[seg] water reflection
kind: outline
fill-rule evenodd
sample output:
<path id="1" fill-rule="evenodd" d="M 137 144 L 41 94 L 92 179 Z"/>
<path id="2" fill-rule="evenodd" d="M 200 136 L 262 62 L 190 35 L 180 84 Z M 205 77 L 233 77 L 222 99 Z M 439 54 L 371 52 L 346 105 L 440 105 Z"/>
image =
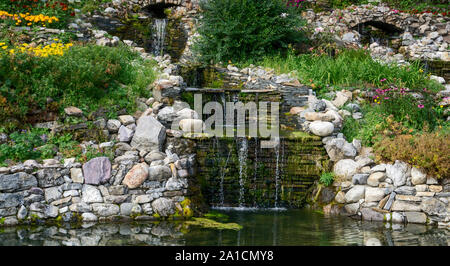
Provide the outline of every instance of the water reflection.
<path id="1" fill-rule="evenodd" d="M 47 226 L 0 228 L 0 245 L 16 246 L 20 245 L 55 246 L 105 246 L 128 245 L 155 245 L 159 246 L 172 245 L 228 245 L 239 246 L 280 245 L 346 245 L 377 245 L 400 246 L 406 245 L 413 246 L 436 245 L 449 246 L 449 230 L 412 224 L 405 226 L 405 225 L 362 222 L 343 217 L 325 217 L 319 214 L 302 210 L 274 211 L 242 211 L 231 210 L 222 212 L 229 216 L 228 222 L 237 222 L 245 227 L 240 231 L 203 229 L 193 226 L 188 227 L 185 223 L 163 222 L 108 224 L 85 224 L 79 228 Z"/>

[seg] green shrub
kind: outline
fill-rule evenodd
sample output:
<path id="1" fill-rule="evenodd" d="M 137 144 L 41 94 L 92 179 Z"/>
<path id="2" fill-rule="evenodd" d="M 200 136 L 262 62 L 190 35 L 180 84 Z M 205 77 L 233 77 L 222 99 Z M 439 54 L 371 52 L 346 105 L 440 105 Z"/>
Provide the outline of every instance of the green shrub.
<path id="1" fill-rule="evenodd" d="M 148 85 L 154 80 L 156 75 L 153 69 L 155 62 L 145 61 L 136 53 L 131 51 L 125 46 L 115 47 L 108 47 L 88 45 L 86 46 L 74 46 L 62 56 L 37 57 L 26 54 L 11 55 L 7 54 L 0 55 L 0 124 L 11 118 L 15 118 L 20 121 L 24 121 L 28 113 L 36 109 L 43 110 L 56 107 L 61 113 L 64 107 L 72 105 L 76 106 L 87 112 L 97 110 L 100 106 L 113 112 L 126 107 L 128 111 L 132 111 L 136 108 L 135 99 L 142 96 L 149 96 Z M 53 100 L 49 105 L 48 98 Z"/>
<path id="2" fill-rule="evenodd" d="M 322 173 L 319 180 L 320 183 L 325 185 L 326 186 L 327 186 L 331 185 L 334 181 L 334 174 L 332 172 L 328 172 L 326 173 Z"/>
<path id="3" fill-rule="evenodd" d="M 406 162 L 416 167 L 423 168 L 429 175 L 439 178 L 443 178 L 450 177 L 450 158 L 447 153 L 450 149 L 450 137 L 447 131 L 439 131 L 441 132 L 425 133 L 415 135 L 407 134 L 397 135 L 391 138 L 385 138 L 375 145 L 374 146 L 374 150 L 379 159 L 390 161 L 401 160 Z"/>
<path id="4" fill-rule="evenodd" d="M 197 41 L 194 50 L 202 62 L 226 62 L 231 61 L 235 62 L 274 53 L 274 52 L 287 49 L 289 44 L 304 41 L 303 35 L 300 31 L 295 29 L 303 24 L 301 17 L 296 13 L 296 8 L 287 8 L 285 0 L 210 0 L 212 1 L 201 1 L 202 16 L 200 18 L 198 31 L 201 36 Z"/>
<path id="5" fill-rule="evenodd" d="M 14 162 L 24 161 L 30 159 L 42 159 L 53 158 L 59 150 L 64 154 L 69 150 L 74 152 L 76 147 L 80 144 L 73 140 L 72 136 L 69 134 L 57 136 L 50 134 L 47 129 L 32 128 L 31 130 L 22 130 L 11 133 L 9 136 L 8 142 L 0 145 L 0 164 L 3 164 L 8 159 Z M 79 154 L 81 150 L 76 153 Z"/>

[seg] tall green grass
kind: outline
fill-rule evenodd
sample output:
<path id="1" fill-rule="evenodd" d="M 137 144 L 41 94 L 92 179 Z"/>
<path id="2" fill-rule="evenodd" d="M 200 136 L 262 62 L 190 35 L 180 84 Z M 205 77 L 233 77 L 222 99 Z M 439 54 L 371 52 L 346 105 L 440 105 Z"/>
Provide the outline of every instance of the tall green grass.
<path id="1" fill-rule="evenodd" d="M 296 55 L 289 53 L 284 55 L 268 56 L 264 57 L 259 60 L 254 60 L 241 63 L 240 66 L 247 66 L 251 63 L 274 69 L 278 73 L 286 73 L 293 72 L 303 84 L 313 84 L 317 88 L 316 92 L 326 92 L 330 86 L 339 89 L 347 87 L 367 88 L 371 88 L 390 83 L 399 87 L 407 87 L 411 89 L 427 87 L 426 88 L 436 91 L 442 86 L 434 81 L 430 81 L 425 73 L 421 71 L 421 67 L 417 62 L 407 67 L 401 67 L 382 64 L 373 60 L 368 52 L 362 49 L 360 50 L 344 50 L 335 56 L 308 54 Z M 385 78 L 387 81 L 380 81 Z"/>

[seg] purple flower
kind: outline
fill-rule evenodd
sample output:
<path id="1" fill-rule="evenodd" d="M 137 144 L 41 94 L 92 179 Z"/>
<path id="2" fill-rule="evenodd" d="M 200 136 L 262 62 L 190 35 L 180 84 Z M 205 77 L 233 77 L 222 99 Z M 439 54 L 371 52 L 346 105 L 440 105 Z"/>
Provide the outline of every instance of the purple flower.
<path id="1" fill-rule="evenodd" d="M 423 104 L 419 104 L 418 107 L 419 108 L 421 109 L 425 107 L 424 106 Z"/>

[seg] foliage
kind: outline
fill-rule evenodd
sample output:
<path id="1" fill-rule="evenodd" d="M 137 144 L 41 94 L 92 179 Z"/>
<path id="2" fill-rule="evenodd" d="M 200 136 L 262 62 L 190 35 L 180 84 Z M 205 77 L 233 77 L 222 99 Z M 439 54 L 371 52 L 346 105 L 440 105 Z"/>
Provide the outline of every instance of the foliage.
<path id="1" fill-rule="evenodd" d="M 430 133 L 426 132 L 417 135 L 405 134 L 397 135 L 390 138 L 384 138 L 374 146 L 374 150 L 379 158 L 390 161 L 401 160 L 406 162 L 414 166 L 422 168 L 429 174 L 438 178 L 442 178 L 449 177 L 450 169 L 450 158 L 447 153 L 450 149 L 450 139 L 448 131 L 449 130 Z"/>
<path id="2" fill-rule="evenodd" d="M 298 29 L 303 23 L 300 16 L 295 12 L 296 8 L 288 8 L 283 0 L 213 0 L 201 2 L 202 15 L 200 19 L 198 31 L 201 36 L 197 39 L 194 50 L 202 62 L 219 62 L 238 61 L 253 58 L 287 49 L 289 44 L 304 41 L 302 32 Z"/>
<path id="3" fill-rule="evenodd" d="M 320 177 L 319 182 L 325 185 L 326 186 L 330 186 L 334 181 L 334 174 L 331 172 L 325 172 L 327 173 L 322 173 Z"/>
<path id="4" fill-rule="evenodd" d="M 1 10 L 6 12 L 0 18 L 5 18 L 16 25 L 27 26 L 37 25 L 44 26 L 51 24 L 52 27 L 60 28 L 64 27 L 75 14 L 76 4 L 66 0 L 58 0 L 60 1 L 52 0 L 45 1 L 31 0 L 6 0 L 9 4 L 0 5 Z"/>
<path id="5" fill-rule="evenodd" d="M 77 162 L 78 161 L 85 163 L 94 158 L 101 157 L 107 157 L 112 161 L 114 158 L 114 151 L 110 148 L 94 148 L 90 146 L 88 146 L 84 154 L 78 154 L 77 158 Z"/>
<path id="6" fill-rule="evenodd" d="M 47 129 L 32 128 L 31 130 L 23 130 L 10 133 L 8 142 L 0 145 L 0 164 L 2 164 L 8 159 L 14 161 L 22 161 L 30 159 L 42 159 L 53 158 L 59 150 L 61 152 L 66 155 L 68 151 L 73 151 L 74 147 L 78 145 L 78 143 L 72 140 L 72 136 L 69 134 L 58 136 L 49 133 Z"/>
<path id="7" fill-rule="evenodd" d="M 387 83 L 400 88 L 405 87 L 412 89 L 420 89 L 427 88 L 432 91 L 436 91 L 443 87 L 436 82 L 429 80 L 426 74 L 421 71 L 421 65 L 417 62 L 406 67 L 400 67 L 392 65 L 387 65 L 374 61 L 371 57 L 368 51 L 362 49 L 352 50 L 336 50 L 336 56 L 331 56 L 325 51 L 317 50 L 310 54 L 295 55 L 291 52 L 285 55 L 279 54 L 275 56 L 265 56 L 261 60 L 253 61 L 249 60 L 240 64 L 241 66 L 245 66 L 251 63 L 275 69 L 276 73 L 283 73 L 294 72 L 302 83 L 311 85 L 319 95 L 329 91 L 331 86 L 337 89 L 348 87 L 358 87 L 363 89 L 372 87 L 381 87 L 384 83 L 380 81 L 385 77 Z"/>
<path id="8" fill-rule="evenodd" d="M 99 106 L 105 106 L 109 110 L 115 111 L 125 108 L 132 112 L 136 108 L 134 99 L 141 96 L 148 96 L 147 86 L 156 78 L 152 67 L 156 64 L 152 61 L 144 61 L 137 53 L 130 51 L 127 46 L 111 47 L 89 45 L 85 46 L 75 46 L 61 56 L 38 57 L 27 54 L 0 54 L 0 124 L 11 116 L 23 122 L 28 113 L 34 110 L 45 110 L 49 107 L 48 98 L 52 99 L 51 104 L 58 106 L 61 112 L 65 106 L 74 105 L 86 111 L 96 110 Z"/>

